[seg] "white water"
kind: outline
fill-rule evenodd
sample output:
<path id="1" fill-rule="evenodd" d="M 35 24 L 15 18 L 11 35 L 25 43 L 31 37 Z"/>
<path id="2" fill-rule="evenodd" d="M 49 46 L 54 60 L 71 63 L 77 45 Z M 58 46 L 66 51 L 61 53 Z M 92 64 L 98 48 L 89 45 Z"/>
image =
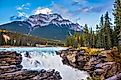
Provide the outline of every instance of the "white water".
<path id="1" fill-rule="evenodd" d="M 15 48 L 0 48 L 0 51 L 16 51 L 21 54 L 22 54 L 22 63 L 21 63 L 23 67 L 23 69 L 33 70 L 37 70 L 46 69 L 46 70 L 51 69 L 56 69 L 54 70 L 59 71 L 62 77 L 62 80 L 79 80 L 83 79 L 86 80 L 86 77 L 90 76 L 86 73 L 87 72 L 81 71 L 79 70 L 63 64 L 62 62 L 62 58 L 58 55 L 57 56 L 55 51 L 64 50 L 68 48 L 58 47 L 47 47 L 43 48 L 29 47 L 17 47 Z M 28 51 L 31 57 L 32 58 L 29 58 L 25 57 L 26 50 L 27 51 Z"/>

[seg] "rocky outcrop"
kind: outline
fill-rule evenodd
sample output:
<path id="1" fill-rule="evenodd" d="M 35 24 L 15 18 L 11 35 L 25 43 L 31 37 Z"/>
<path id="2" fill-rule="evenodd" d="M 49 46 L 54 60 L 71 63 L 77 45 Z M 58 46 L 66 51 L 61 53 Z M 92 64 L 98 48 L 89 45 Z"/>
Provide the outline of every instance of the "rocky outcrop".
<path id="1" fill-rule="evenodd" d="M 121 78 L 120 73 L 121 75 L 121 62 L 117 60 L 120 60 L 121 58 L 121 57 L 117 56 L 118 57 L 114 56 L 117 54 L 118 56 L 118 53 L 116 52 L 110 51 L 112 50 L 106 51 L 102 51 L 101 53 L 93 55 L 88 55 L 84 54 L 87 53 L 83 50 L 67 49 L 69 50 L 64 50 L 60 52 L 60 56 L 61 56 L 63 60 L 62 60 L 64 64 L 66 64 L 72 66 L 81 70 L 85 70 L 86 71 L 92 76 L 94 76 L 100 78 L 99 80 L 101 79 L 102 80 L 106 80 L 104 79 L 111 80 L 120 80 Z M 112 77 L 116 79 L 108 79 Z M 116 77 L 114 76 L 118 75 L 120 76 Z"/>
<path id="2" fill-rule="evenodd" d="M 61 77 L 59 72 L 54 70 L 55 69 L 49 70 L 45 70 L 43 69 L 39 71 L 29 70 L 23 70 L 22 68 L 21 61 L 22 63 L 22 58 L 21 54 L 17 54 L 16 52 L 0 52 L 0 80 L 60 80 L 63 78 Z"/>

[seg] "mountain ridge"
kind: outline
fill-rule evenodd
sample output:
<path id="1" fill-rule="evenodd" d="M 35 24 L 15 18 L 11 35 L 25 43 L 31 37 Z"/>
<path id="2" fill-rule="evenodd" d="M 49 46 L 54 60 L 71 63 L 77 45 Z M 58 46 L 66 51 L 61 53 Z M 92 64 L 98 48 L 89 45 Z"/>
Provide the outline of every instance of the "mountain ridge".
<path id="1" fill-rule="evenodd" d="M 27 34 L 29 34 L 40 37 L 52 39 L 65 39 L 67 35 L 71 34 L 69 33 L 73 34 L 76 30 L 78 32 L 82 32 L 82 25 L 81 27 L 78 23 L 74 23 L 69 20 L 63 18 L 61 15 L 57 14 L 39 14 L 37 15 L 32 15 L 28 18 L 23 21 L 13 21 L 13 22 L 1 25 L 0 24 L 0 29 L 4 29 L 17 32 Z"/>

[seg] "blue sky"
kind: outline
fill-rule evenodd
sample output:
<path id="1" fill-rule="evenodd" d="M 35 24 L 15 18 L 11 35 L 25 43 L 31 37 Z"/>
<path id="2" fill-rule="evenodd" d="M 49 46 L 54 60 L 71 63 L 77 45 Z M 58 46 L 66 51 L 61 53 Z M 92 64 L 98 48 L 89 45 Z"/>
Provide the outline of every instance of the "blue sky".
<path id="1" fill-rule="evenodd" d="M 112 13 L 113 6 L 114 0 L 0 0 L 0 24 L 3 24 L 11 21 L 10 18 L 10 17 L 15 16 L 13 17 L 17 16 L 22 17 L 20 16 L 24 17 L 22 16 L 29 17 L 31 15 L 37 14 L 40 13 L 45 13 L 46 15 L 46 11 L 48 13 L 58 13 L 62 15 L 64 19 L 65 18 L 68 19 L 76 23 L 77 22 L 81 25 L 83 26 L 84 24 L 88 24 L 89 26 L 94 28 L 95 26 L 99 21 L 100 16 L 103 14 L 105 14 L 106 11 L 109 11 L 110 17 L 113 18 Z"/>

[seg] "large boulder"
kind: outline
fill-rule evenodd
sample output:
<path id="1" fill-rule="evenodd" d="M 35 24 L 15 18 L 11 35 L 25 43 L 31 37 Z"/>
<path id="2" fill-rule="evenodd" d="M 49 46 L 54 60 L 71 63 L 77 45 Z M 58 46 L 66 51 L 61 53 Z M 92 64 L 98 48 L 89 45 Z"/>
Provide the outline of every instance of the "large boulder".
<path id="1" fill-rule="evenodd" d="M 4 65 L 2 66 L 9 65 L 17 65 L 21 63 L 22 61 L 22 56 L 21 55 L 16 53 L 17 52 L 13 52 L 7 51 L 9 52 L 0 52 L 0 66 Z"/>
<path id="2" fill-rule="evenodd" d="M 60 56 L 61 56 L 64 62 L 64 64 L 66 64 L 79 69 L 82 70 L 84 70 L 88 72 L 91 76 L 95 76 L 100 78 L 102 80 L 109 78 L 116 75 L 116 74 L 121 73 L 121 60 L 120 62 L 121 57 L 115 55 L 119 54 L 115 51 L 116 52 L 109 50 L 105 51 L 101 51 L 99 54 L 93 55 L 87 55 L 88 53 L 82 50 L 68 49 L 69 50 L 64 50 L 60 52 Z"/>
<path id="3" fill-rule="evenodd" d="M 30 71 L 26 70 L 23 70 L 19 71 L 11 73 L 7 73 L 0 75 L 0 79 L 11 80 L 19 80 L 17 79 L 22 80 L 59 80 L 63 78 L 61 77 L 59 72 L 55 71 L 56 70 L 51 71 L 47 70 L 49 71 L 44 70 L 38 71 L 32 71 L 28 70 Z"/>

